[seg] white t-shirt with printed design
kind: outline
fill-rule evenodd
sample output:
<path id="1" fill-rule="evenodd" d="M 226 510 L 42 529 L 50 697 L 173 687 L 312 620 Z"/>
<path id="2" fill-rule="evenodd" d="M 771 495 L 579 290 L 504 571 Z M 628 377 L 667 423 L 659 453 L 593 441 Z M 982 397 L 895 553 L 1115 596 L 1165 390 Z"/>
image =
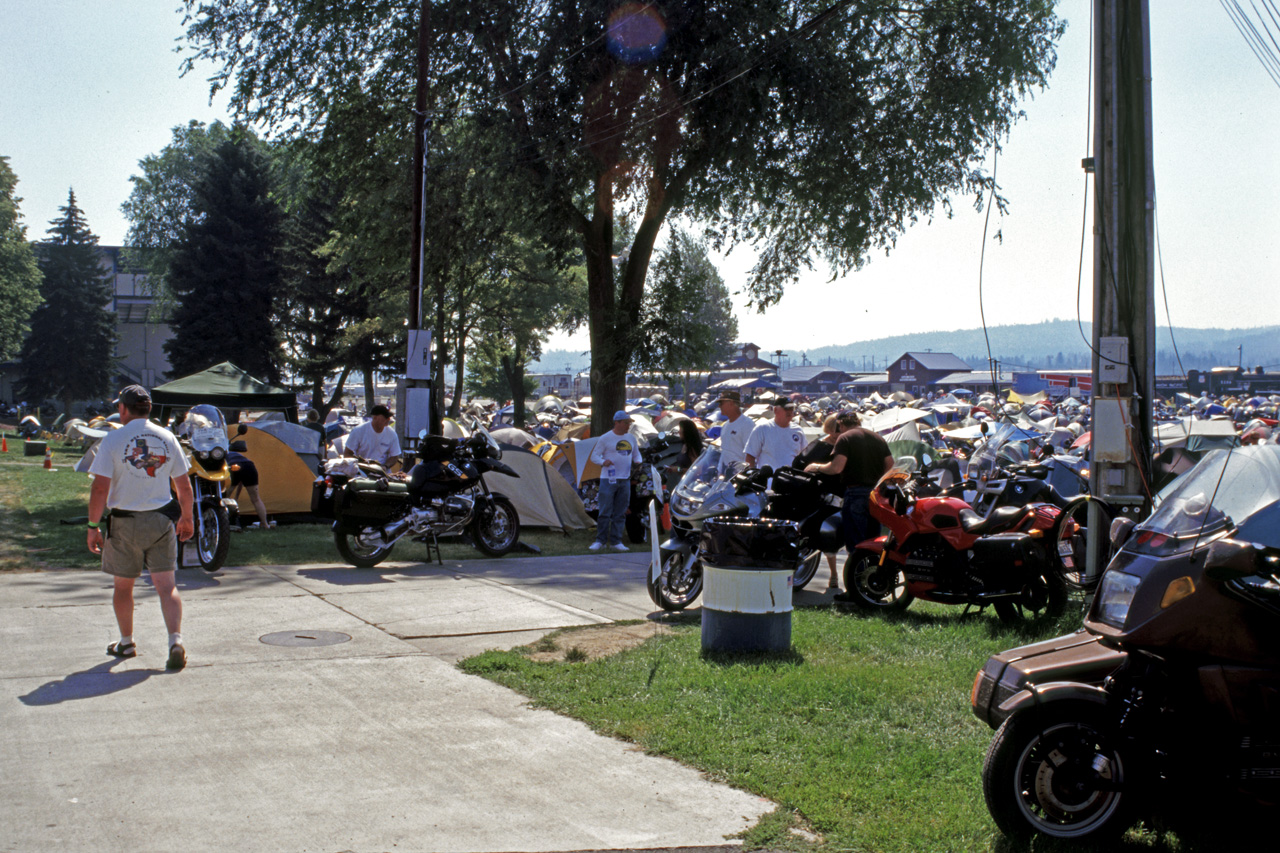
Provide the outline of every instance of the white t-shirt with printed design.
<path id="1" fill-rule="evenodd" d="M 131 511 L 148 511 L 158 509 L 171 501 L 171 480 L 187 475 L 189 463 L 179 443 L 172 433 L 145 418 L 136 418 L 102 438 L 88 473 L 112 478 L 107 500 L 107 508 Z"/>
<path id="2" fill-rule="evenodd" d="M 630 478 L 632 463 L 641 463 L 642 459 L 639 449 L 639 439 L 631 431 L 618 436 L 614 431 L 609 431 L 597 441 L 590 454 L 590 459 L 601 467 L 601 479 L 606 480 L 625 480 Z"/>

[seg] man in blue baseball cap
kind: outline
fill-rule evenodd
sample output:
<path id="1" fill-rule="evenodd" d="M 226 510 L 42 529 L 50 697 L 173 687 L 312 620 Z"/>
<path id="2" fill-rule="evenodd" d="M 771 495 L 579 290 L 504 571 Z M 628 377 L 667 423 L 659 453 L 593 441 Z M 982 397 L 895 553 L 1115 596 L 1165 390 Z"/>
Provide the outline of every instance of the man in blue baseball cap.
<path id="1" fill-rule="evenodd" d="M 624 409 L 614 413 L 612 430 L 598 440 L 588 458 L 600 466 L 599 495 L 599 507 L 597 523 L 597 537 L 588 550 L 597 551 L 610 546 L 614 551 L 625 552 L 629 550 L 622 540 L 625 514 L 629 505 L 631 466 L 642 462 L 637 439 L 628 432 L 633 419 Z"/>

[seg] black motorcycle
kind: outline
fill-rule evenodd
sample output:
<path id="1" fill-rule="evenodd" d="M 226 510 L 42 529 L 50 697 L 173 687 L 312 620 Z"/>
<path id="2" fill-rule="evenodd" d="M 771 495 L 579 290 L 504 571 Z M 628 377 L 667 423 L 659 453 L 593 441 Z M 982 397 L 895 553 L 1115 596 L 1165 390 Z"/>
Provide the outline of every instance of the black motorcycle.
<path id="1" fill-rule="evenodd" d="M 1105 571 L 1081 632 L 994 655 L 976 676 L 970 701 L 976 716 L 997 729 L 983 765 L 983 788 L 989 811 L 1003 834 L 1023 840 L 1035 834 L 1089 843 L 1118 833 L 1145 815 L 1214 814 L 1220 825 L 1230 824 L 1220 806 L 1238 809 L 1242 815 L 1280 800 L 1280 740 L 1275 729 L 1280 710 L 1280 447 L 1268 445 L 1214 451 L 1161 495 L 1153 516 L 1135 527 L 1128 518 L 1112 524 L 1112 546 L 1119 549 Z M 1178 806 L 1181 795 L 1191 795 L 1191 809 Z"/>
<path id="2" fill-rule="evenodd" d="M 519 474 L 501 461 L 501 450 L 486 430 L 480 429 L 466 440 L 421 434 L 414 454 L 418 461 L 403 481 L 388 477 L 380 466 L 352 460 L 335 460 L 329 472 L 314 482 L 311 513 L 319 518 L 332 518 L 335 544 L 343 559 L 356 567 L 371 568 L 387 558 L 398 541 L 407 536 L 433 542 L 440 536 L 467 534 L 474 546 L 487 555 L 498 557 L 510 552 L 519 539 L 519 515 L 508 497 L 490 491 L 482 475 L 491 471 L 518 478 Z M 359 476 L 339 472 L 342 467 L 358 465 Z"/>

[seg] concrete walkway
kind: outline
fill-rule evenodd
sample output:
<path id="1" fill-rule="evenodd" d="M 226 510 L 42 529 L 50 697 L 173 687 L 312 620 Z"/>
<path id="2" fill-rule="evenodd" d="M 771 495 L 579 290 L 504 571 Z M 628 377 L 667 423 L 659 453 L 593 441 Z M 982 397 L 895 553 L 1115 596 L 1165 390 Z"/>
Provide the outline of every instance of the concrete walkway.
<path id="1" fill-rule="evenodd" d="M 164 672 L 166 635 L 153 591 L 140 583 L 136 620 L 140 656 L 118 662 L 102 652 L 115 637 L 109 578 L 94 571 L 60 571 L 0 576 L 0 638 L 0 851 L 116 851 L 547 851 L 723 845 L 774 806 L 758 797 L 714 783 L 676 762 L 645 755 L 630 744 L 596 735 L 579 722 L 528 707 L 522 696 L 456 669 L 452 662 L 483 650 L 527 644 L 554 628 L 647 617 L 654 609 L 644 589 L 645 554 L 471 561 L 435 566 L 391 563 L 368 571 L 330 565 L 228 568 L 211 577 L 197 570 L 180 570 L 190 664 L 181 674 Z"/>

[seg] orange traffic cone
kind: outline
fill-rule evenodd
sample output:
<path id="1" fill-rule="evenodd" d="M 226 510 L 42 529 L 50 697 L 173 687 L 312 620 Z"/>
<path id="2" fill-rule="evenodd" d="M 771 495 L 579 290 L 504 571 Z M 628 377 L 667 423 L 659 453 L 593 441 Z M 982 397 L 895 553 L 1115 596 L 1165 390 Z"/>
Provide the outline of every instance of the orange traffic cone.
<path id="1" fill-rule="evenodd" d="M 0 452 L 8 452 L 7 440 L 7 436 L 0 436 Z"/>
<path id="2" fill-rule="evenodd" d="M 46 447 L 43 466 L 45 469 L 52 470 L 52 460 L 51 449 L 48 447 Z"/>

